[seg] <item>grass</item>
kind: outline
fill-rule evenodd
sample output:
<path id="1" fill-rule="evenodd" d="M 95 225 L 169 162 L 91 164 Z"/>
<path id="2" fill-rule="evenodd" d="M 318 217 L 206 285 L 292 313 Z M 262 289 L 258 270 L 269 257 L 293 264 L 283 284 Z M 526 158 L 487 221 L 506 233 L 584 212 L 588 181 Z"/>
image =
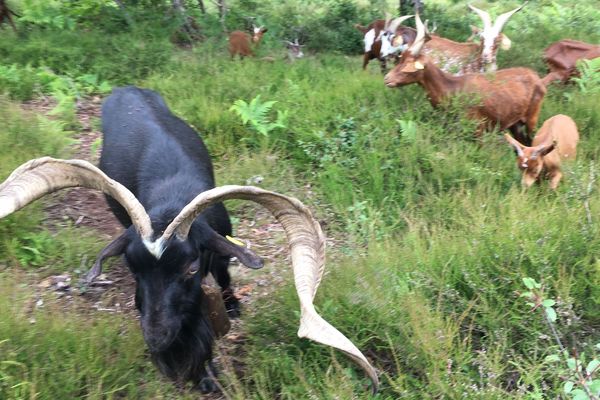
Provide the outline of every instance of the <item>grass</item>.
<path id="1" fill-rule="evenodd" d="M 315 302 L 323 316 L 353 340 L 382 373 L 382 387 L 375 399 L 410 398 L 538 399 L 563 397 L 561 372 L 545 358 L 557 350 L 545 323 L 517 293 L 525 290 L 521 279 L 528 276 L 544 284 L 547 295 L 557 301 L 559 335 L 568 347 L 591 355 L 600 337 L 600 278 L 597 180 L 600 151 L 600 111 L 597 94 L 583 94 L 576 85 L 550 88 L 544 102 L 540 122 L 560 112 L 575 119 L 581 134 L 577 161 L 565 167 L 565 179 L 554 193 L 543 183 L 523 193 L 513 154 L 499 133 L 488 133 L 480 144 L 472 140 L 473 124 L 462 116 L 459 103 L 445 110 L 431 108 L 420 87 L 412 86 L 393 91 L 384 87 L 376 65 L 363 74 L 358 57 L 322 53 L 292 64 L 251 60 L 231 63 L 223 47 L 211 43 L 188 52 L 175 52 L 159 70 L 132 73 L 137 84 L 160 91 L 173 111 L 198 129 L 214 157 L 218 184 L 243 184 L 257 176 L 264 178 L 260 186 L 295 196 L 309 204 L 336 242 L 329 250 L 328 270 Z M 42 209 L 39 203 L 0 222 L 0 260 L 8 266 L 0 275 L 0 398 L 74 398 L 184 398 L 190 394 L 176 392 L 149 364 L 137 326 L 130 317 L 90 315 L 71 310 L 66 313 L 52 305 L 35 313 L 36 324 L 27 323 L 32 313 L 22 311 L 31 298 L 31 286 L 41 275 L 76 269 L 82 256 L 94 257 L 99 244 L 93 242 L 93 234 L 67 225 L 41 229 Z M 224 364 L 221 380 L 230 399 L 368 398 L 365 377 L 341 354 L 297 338 L 298 302 L 291 282 L 244 310 L 248 339 L 240 357 L 246 368 L 240 377 L 231 365 Z M 554 4 L 543 0 L 517 13 L 505 31 L 513 40 L 513 49 L 500 55 L 500 66 L 529 65 L 544 73 L 539 54 L 552 40 L 567 36 L 592 42 L 599 41 L 594 3 L 580 2 L 561 20 Z M 0 138 L 0 174 L 2 178 L 24 160 L 43 154 L 61 154 L 69 134 L 61 125 L 25 112 L 5 99 L 0 105 L 3 134 Z M 286 125 L 262 135 L 228 109 L 239 98 L 248 103 L 259 95 L 262 101 L 276 101 L 266 118 L 274 122 L 278 111 L 287 113 Z M 447 8 L 448 21 L 463 21 L 463 2 Z M 245 205 L 234 201 L 227 206 L 238 213 Z M 454 28 L 440 19 L 439 30 Z"/>

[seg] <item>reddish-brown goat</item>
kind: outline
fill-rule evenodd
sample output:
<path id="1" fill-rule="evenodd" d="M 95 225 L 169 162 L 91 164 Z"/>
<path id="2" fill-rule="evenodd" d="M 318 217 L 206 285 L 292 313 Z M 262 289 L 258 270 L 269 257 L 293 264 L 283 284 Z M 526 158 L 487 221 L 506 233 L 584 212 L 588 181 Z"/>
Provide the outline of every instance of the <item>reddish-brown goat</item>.
<path id="1" fill-rule="evenodd" d="M 569 39 L 564 39 L 549 46 L 544 52 L 544 59 L 548 66 L 549 72 L 542 80 L 547 85 L 554 81 L 558 80 L 565 84 L 571 77 L 578 75 L 576 65 L 578 60 L 586 59 L 589 60 L 600 57 L 600 45 L 595 45 Z"/>
<path id="2" fill-rule="evenodd" d="M 238 54 L 242 60 L 246 56 L 255 56 L 252 50 L 252 46 L 257 47 L 261 40 L 263 35 L 269 29 L 262 27 L 258 28 L 253 26 L 253 35 L 240 31 L 234 31 L 229 34 L 229 50 L 232 60 Z"/>
<path id="3" fill-rule="evenodd" d="M 506 133 L 505 138 L 515 151 L 517 156 L 517 166 L 522 172 L 522 186 L 528 188 L 543 176 L 550 179 L 550 189 L 556 189 L 562 177 L 561 163 L 566 160 L 574 160 L 576 156 L 576 149 L 579 138 L 577 127 L 574 121 L 566 115 L 556 115 L 545 121 L 533 140 L 532 147 L 525 146 Z"/>
<path id="4" fill-rule="evenodd" d="M 480 43 L 466 42 L 456 42 L 437 35 L 431 35 L 430 39 L 423 47 L 422 54 L 428 56 L 431 61 L 443 71 L 458 74 L 473 72 L 496 71 L 496 58 L 499 48 L 506 50 L 510 49 L 511 41 L 501 31 L 512 15 L 522 9 L 526 3 L 519 7 L 498 16 L 493 24 L 491 16 L 487 12 L 470 5 L 469 6 L 482 20 L 483 28 L 472 27 L 472 34 L 471 39 L 476 36 L 480 36 Z M 407 36 L 405 32 L 400 43 L 412 44 L 417 35 Z M 388 38 L 393 43 L 387 48 L 393 51 L 397 49 L 396 37 Z M 380 58 L 384 58 L 390 55 L 382 45 Z"/>
<path id="5" fill-rule="evenodd" d="M 427 56 L 419 54 L 427 39 L 426 29 L 417 14 L 417 37 L 411 47 L 403 53 L 400 63 L 385 76 L 385 84 L 389 87 L 397 87 L 413 83 L 417 83 L 425 89 L 432 105 L 436 107 L 445 99 L 461 94 L 473 95 L 478 104 L 468 106 L 468 116 L 481 122 L 476 132 L 478 136 L 486 129 L 495 127 L 501 130 L 508 129 L 525 144 L 531 144 L 530 137 L 521 132 L 522 125 L 530 135 L 535 128 L 546 89 L 538 75 L 532 70 L 525 68 L 515 68 L 500 70 L 492 74 L 477 73 L 454 76 L 444 72 L 429 60 Z"/>

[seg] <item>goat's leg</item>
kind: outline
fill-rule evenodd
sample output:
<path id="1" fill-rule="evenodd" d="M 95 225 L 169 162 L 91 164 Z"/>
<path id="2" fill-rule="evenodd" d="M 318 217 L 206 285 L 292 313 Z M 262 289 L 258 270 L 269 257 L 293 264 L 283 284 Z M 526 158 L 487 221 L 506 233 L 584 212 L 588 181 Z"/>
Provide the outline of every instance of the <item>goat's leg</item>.
<path id="1" fill-rule="evenodd" d="M 364 53 L 363 60 L 363 64 L 362 69 L 365 70 L 366 70 L 367 67 L 370 59 L 370 57 L 368 53 Z"/>
<path id="2" fill-rule="evenodd" d="M 210 255 L 207 255 L 208 270 L 213 276 L 221 288 L 223 300 L 229 317 L 232 318 L 236 318 L 240 316 L 240 305 L 239 300 L 235 297 L 233 289 L 231 287 L 231 277 L 228 271 L 229 261 L 229 257 L 210 252 Z"/>
<path id="3" fill-rule="evenodd" d="M 551 175 L 550 179 L 550 183 L 549 185 L 552 190 L 556 190 L 560 181 L 562 177 L 562 172 L 558 171 L 556 171 Z"/>
<path id="4" fill-rule="evenodd" d="M 386 74 L 387 70 L 387 62 L 385 58 L 381 59 L 379 59 L 380 63 L 381 72 L 382 74 Z"/>
<path id="5" fill-rule="evenodd" d="M 526 125 L 521 122 L 519 122 L 509 127 L 509 129 L 513 137 L 522 144 L 526 146 L 531 146 L 531 138 L 529 134 L 527 134 L 527 129 Z"/>

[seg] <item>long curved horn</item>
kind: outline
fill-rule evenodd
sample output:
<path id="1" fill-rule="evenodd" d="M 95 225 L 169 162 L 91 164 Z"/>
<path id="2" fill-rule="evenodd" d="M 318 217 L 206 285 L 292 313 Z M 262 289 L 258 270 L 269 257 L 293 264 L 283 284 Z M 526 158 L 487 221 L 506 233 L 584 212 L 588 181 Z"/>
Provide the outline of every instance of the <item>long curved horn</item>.
<path id="1" fill-rule="evenodd" d="M 373 383 L 373 390 L 377 391 L 378 383 L 377 373 L 364 356 L 352 342 L 320 316 L 314 308 L 313 301 L 324 270 L 325 254 L 325 237 L 318 222 L 313 218 L 311 212 L 299 200 L 252 186 L 222 186 L 201 193 L 185 207 L 166 229 L 160 240 L 166 243 L 174 234 L 180 239 L 186 238 L 194 220 L 200 213 L 212 204 L 229 199 L 238 199 L 249 200 L 260 204 L 269 210 L 282 225 L 286 233 L 290 245 L 295 284 L 301 307 L 301 317 L 298 336 L 331 346 L 344 352 L 367 372 Z"/>
<path id="2" fill-rule="evenodd" d="M 128 189 L 116 181 L 112 179 L 99 169 L 87 161 L 79 160 L 66 160 L 45 157 L 31 160 L 18 167 L 0 186 L 0 219 L 22 208 L 45 195 L 64 188 L 73 187 L 83 187 L 100 190 L 114 198 L 125 208 L 141 238 L 146 242 L 151 242 L 153 233 L 150 219 L 142 205 Z"/>
<path id="3" fill-rule="evenodd" d="M 522 145 L 515 139 L 507 133 L 504 136 L 506 141 L 514 148 L 517 153 L 518 157 L 523 157 L 524 155 L 522 148 Z"/>
<path id="4" fill-rule="evenodd" d="M 493 27 L 495 32 L 500 33 L 506 23 L 513 14 L 521 10 L 527 3 L 527 0 L 525 3 L 513 10 L 502 14 L 495 20 Z"/>
<path id="5" fill-rule="evenodd" d="M 422 23 L 418 12 L 415 16 L 416 23 L 417 33 L 416 37 L 412 45 L 409 50 L 412 55 L 416 57 L 418 56 L 425 42 L 427 31 L 426 24 Z"/>
<path id="6" fill-rule="evenodd" d="M 484 25 L 483 30 L 486 31 L 492 27 L 491 17 L 490 17 L 489 13 L 483 10 L 477 8 L 469 4 L 468 7 L 473 11 L 478 14 Z"/>
<path id="7" fill-rule="evenodd" d="M 392 18 L 390 13 L 386 11 L 385 14 L 384 30 L 388 30 L 388 27 L 390 23 L 391 19 Z"/>
<path id="8" fill-rule="evenodd" d="M 413 17 L 413 15 L 408 15 L 400 17 L 393 19 L 389 25 L 387 30 L 392 33 L 395 33 L 398 27 L 403 22 Z"/>

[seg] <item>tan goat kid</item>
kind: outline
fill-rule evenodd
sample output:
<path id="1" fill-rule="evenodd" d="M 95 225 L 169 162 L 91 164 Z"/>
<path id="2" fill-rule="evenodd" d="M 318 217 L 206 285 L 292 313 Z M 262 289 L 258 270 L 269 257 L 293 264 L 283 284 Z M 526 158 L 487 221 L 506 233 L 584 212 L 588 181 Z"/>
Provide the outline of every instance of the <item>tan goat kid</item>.
<path id="1" fill-rule="evenodd" d="M 558 114 L 545 121 L 533 140 L 532 147 L 525 146 L 506 133 L 504 138 L 515 150 L 517 157 L 517 166 L 522 172 L 522 186 L 528 188 L 543 176 L 549 179 L 551 189 L 556 189 L 562 177 L 561 166 L 563 161 L 576 159 L 576 147 L 579 140 L 579 136 L 576 124 L 569 116 Z"/>

